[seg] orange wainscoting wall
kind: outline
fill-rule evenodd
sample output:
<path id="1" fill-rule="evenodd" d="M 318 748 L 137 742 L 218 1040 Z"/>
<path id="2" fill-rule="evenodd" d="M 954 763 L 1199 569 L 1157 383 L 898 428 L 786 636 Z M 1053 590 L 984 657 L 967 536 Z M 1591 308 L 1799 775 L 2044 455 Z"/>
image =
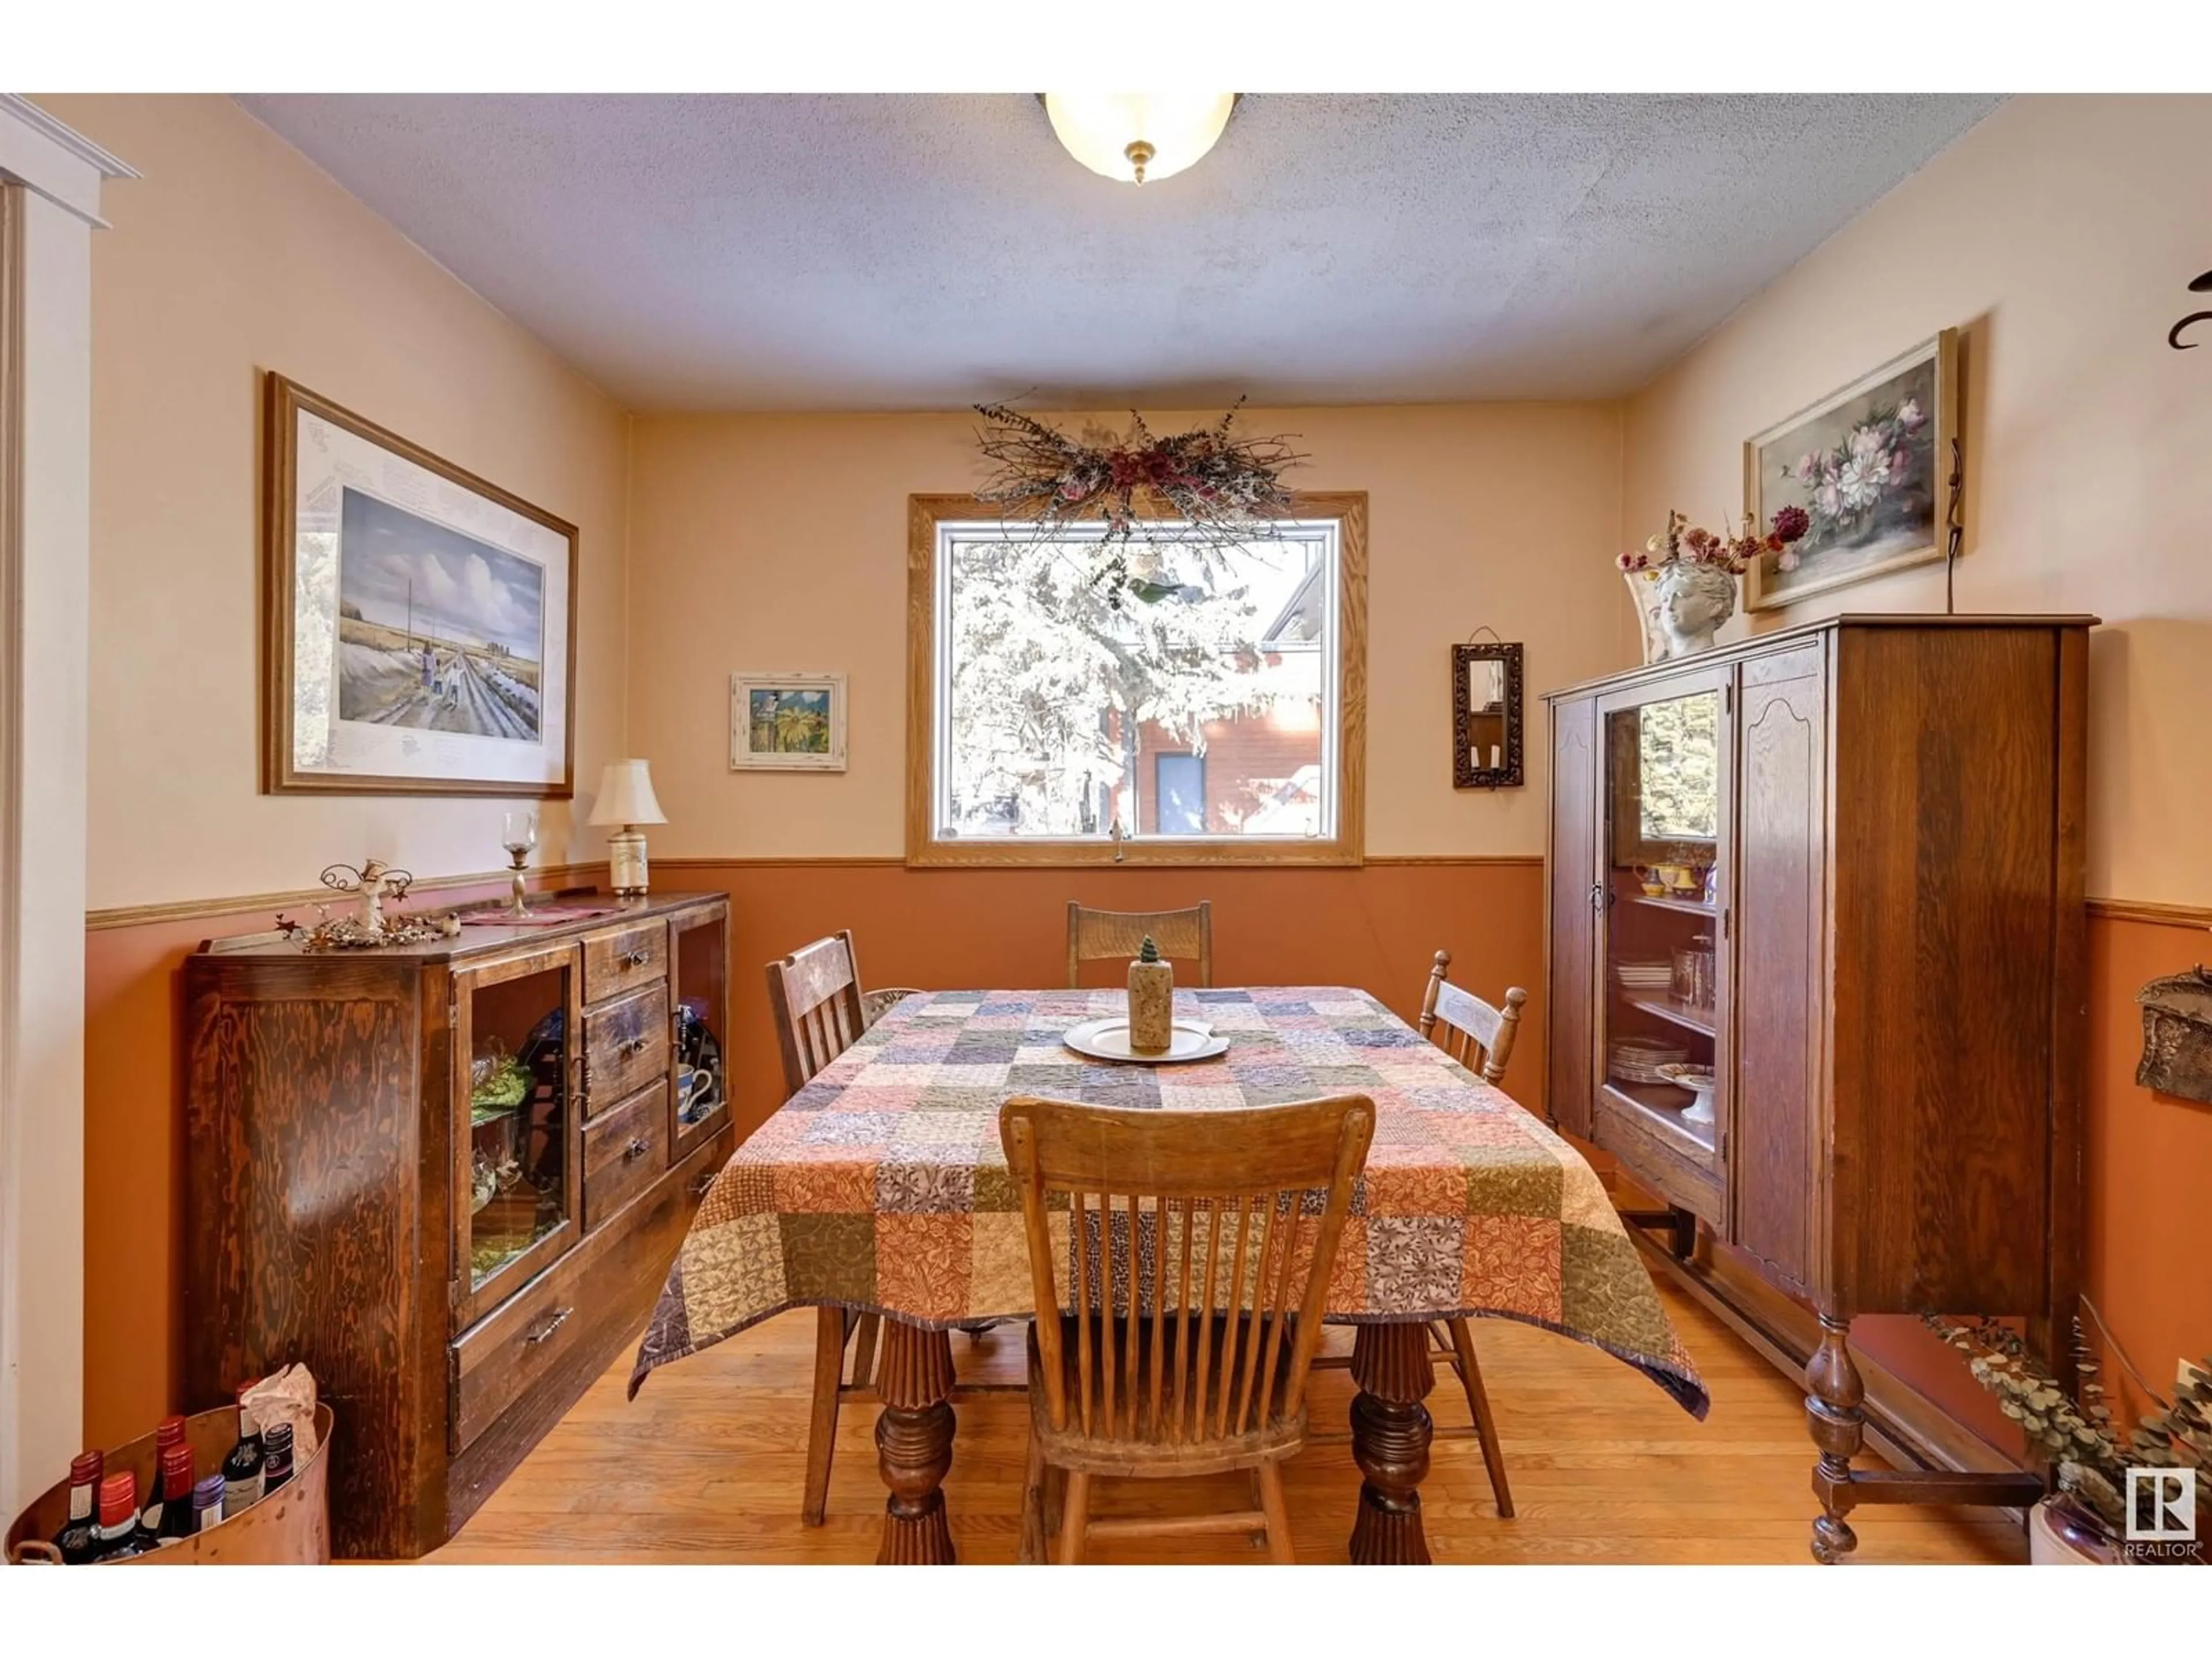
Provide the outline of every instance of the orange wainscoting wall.
<path id="1" fill-rule="evenodd" d="M 907 871 L 900 860 L 654 860 L 657 889 L 727 891 L 732 899 L 732 1075 L 741 1130 L 757 1126 L 782 1100 L 781 1068 L 766 1000 L 763 965 L 812 938 L 850 927 L 866 985 L 975 988 L 1052 986 L 1065 979 L 1065 910 L 1069 898 L 1108 908 L 1162 909 L 1210 898 L 1214 907 L 1217 983 L 1344 983 L 1369 988 L 1408 1020 L 1415 1016 L 1432 952 L 1451 949 L 1455 979 L 1493 1000 L 1510 983 L 1532 991 L 1510 1089 L 1540 1110 L 1543 1042 L 1540 860 L 1373 860 L 1362 869 Z M 179 964 L 204 938 L 267 929 L 270 904 L 207 905 L 185 916 L 94 916 L 88 932 L 87 1062 L 86 1434 L 91 1443 L 115 1443 L 146 1431 L 166 1411 L 198 1403 L 179 1399 L 182 1352 L 181 1264 L 184 1170 Z M 417 902 L 441 908 L 499 889 L 441 891 Z"/>
<path id="2" fill-rule="evenodd" d="M 733 1075 L 742 1127 L 756 1126 L 781 1099 L 781 1073 L 761 976 L 762 965 L 811 938 L 851 927 L 866 984 L 982 988 L 1056 984 L 1064 975 L 1064 913 L 1068 898 L 1109 908 L 1164 908 L 1210 898 L 1215 906 L 1217 981 L 1348 983 L 1369 988 L 1407 1018 L 1416 1013 L 1426 963 L 1439 946 L 1454 951 L 1454 978 L 1486 994 L 1517 982 L 1534 993 L 1510 1087 L 1524 1103 L 1542 1109 L 1541 872 L 1537 860 L 1372 861 L 1363 869 L 908 871 L 896 860 L 666 860 L 653 866 L 661 888 L 726 891 L 733 901 Z M 165 1411 L 200 1403 L 177 1398 L 183 1331 L 179 1295 L 183 1162 L 178 967 L 204 937 L 266 927 L 263 907 L 117 926 L 100 918 L 88 933 L 86 1421 L 90 1442 L 112 1443 L 141 1433 Z M 2153 1382 L 2165 1386 L 2177 1358 L 2212 1351 L 2212 1275 L 2203 1271 L 2201 1211 L 2212 1182 L 2212 1107 L 2154 1094 L 2132 1082 L 2141 1025 L 2133 994 L 2143 981 L 2206 958 L 2211 914 L 2098 902 L 2090 917 L 2087 1285 L 2109 1324 Z M 1853 1335 L 1869 1355 L 1996 1444 L 2018 1443 L 1961 1367 L 1916 1321 L 1862 1320 Z"/>

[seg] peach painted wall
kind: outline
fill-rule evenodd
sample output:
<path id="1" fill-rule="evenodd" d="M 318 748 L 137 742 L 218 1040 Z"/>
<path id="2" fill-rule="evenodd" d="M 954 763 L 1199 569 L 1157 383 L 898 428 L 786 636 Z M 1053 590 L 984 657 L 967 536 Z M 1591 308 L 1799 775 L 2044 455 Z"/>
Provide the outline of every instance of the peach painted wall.
<path id="1" fill-rule="evenodd" d="M 258 793 L 260 370 L 279 371 L 574 523 L 581 530 L 575 742 L 578 787 L 586 796 L 623 740 L 627 416 L 617 405 L 226 98 L 59 95 L 37 100 L 58 118 L 133 161 L 145 176 L 112 185 L 94 252 L 88 895 L 92 908 L 298 890 L 332 860 L 374 854 L 426 877 L 496 869 L 501 802 L 404 797 L 279 798 Z M 604 846 L 596 832 L 572 827 L 568 803 L 547 804 L 541 857 L 577 862 Z"/>
<path id="2" fill-rule="evenodd" d="M 653 833 L 654 850 L 688 855 L 898 855 L 903 849 L 907 500 L 910 493 L 965 491 L 980 483 L 972 416 L 641 416 L 635 428 L 631 574 L 630 740 L 649 759 L 670 825 Z M 1292 433 L 1312 461 L 1290 476 L 1301 489 L 1369 492 L 1368 852 L 1376 854 L 1540 854 L 1547 807 L 1540 690 L 1623 665 L 1619 577 L 1609 564 L 1620 521 L 1619 410 L 1604 404 L 1260 410 L 1246 416 L 1249 431 Z M 842 671 L 850 677 L 849 771 L 842 775 L 732 773 L 728 767 L 728 675 L 753 669 Z M 1449 647 L 1482 623 L 1526 646 L 1530 752 L 1526 788 L 1459 793 L 1450 786 Z M 1168 430 L 1206 416 L 1147 416 Z"/>
<path id="3" fill-rule="evenodd" d="M 1623 541 L 1639 543 L 1674 505 L 1706 522 L 1741 501 L 1741 441 L 1943 325 L 1961 328 L 1967 537 L 1955 576 L 1960 611 L 2090 611 L 2107 622 L 2092 638 L 2088 891 L 2123 900 L 2212 907 L 2203 825 L 2212 814 L 2212 744 L 2205 742 L 2204 663 L 2212 657 L 2212 350 L 2172 351 L 2164 337 L 2175 319 L 2203 302 L 2185 284 L 2212 264 L 2211 97 L 2019 98 L 2002 107 L 1755 299 L 1628 406 Z M 2203 1268 L 2201 1211 L 2212 1182 L 2212 1107 L 2154 1096 L 2132 1084 L 2141 1027 L 2132 998 L 2142 981 L 2211 956 L 2203 928 L 2093 917 L 2090 931 L 2087 1285 L 2121 1341 L 2154 1380 L 2170 1383 L 2175 1358 L 2212 1350 L 2212 1278 Z M 1730 634 L 1838 611 L 1941 610 L 1944 576 L 1938 562 L 1731 623 Z M 1917 1333 L 1863 1328 L 1854 1340 L 1939 1395 Z"/>
<path id="4" fill-rule="evenodd" d="M 1748 304 L 1628 406 L 1624 545 L 1661 526 L 1671 505 L 1706 523 L 1741 507 L 1741 441 L 1946 325 L 1962 329 L 1966 537 L 1955 577 L 1960 611 L 2088 611 L 2106 620 L 2093 641 L 2088 891 L 2139 901 L 2212 905 L 2212 873 L 2198 828 L 2212 812 L 2212 746 L 2203 738 L 2203 664 L 2212 653 L 2212 349 L 2170 350 L 2164 337 L 2174 320 L 2204 304 L 2185 284 L 2212 264 L 2212 97 L 2025 97 L 2001 107 Z M 1844 610 L 1942 610 L 1944 577 L 1940 561 L 1732 623 L 1730 632 Z"/>
<path id="5" fill-rule="evenodd" d="M 57 96 L 37 100 L 63 121 L 131 160 L 145 176 L 111 185 L 94 255 L 88 904 L 94 909 L 300 890 L 333 859 L 376 854 L 428 877 L 495 868 L 501 802 L 397 797 L 285 798 L 258 793 L 260 370 L 281 371 L 579 525 L 582 535 L 576 692 L 578 785 L 587 793 L 623 736 L 627 416 L 616 404 L 225 98 Z M 134 1436 L 171 1405 L 179 1322 L 176 1247 L 182 1152 L 176 1048 L 177 963 L 204 936 L 267 926 L 262 910 L 122 929 L 95 928 L 86 934 L 85 1427 L 95 1444 Z M 543 860 L 579 862 L 601 843 L 557 802 L 545 809 Z"/>

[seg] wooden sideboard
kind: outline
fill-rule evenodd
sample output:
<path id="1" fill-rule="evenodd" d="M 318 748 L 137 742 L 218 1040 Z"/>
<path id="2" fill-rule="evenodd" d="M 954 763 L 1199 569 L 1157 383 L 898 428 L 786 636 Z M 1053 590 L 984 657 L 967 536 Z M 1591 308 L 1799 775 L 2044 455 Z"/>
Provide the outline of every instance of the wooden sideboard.
<path id="1" fill-rule="evenodd" d="M 550 925 L 476 924 L 432 946 L 310 953 L 274 934 L 214 941 L 188 959 L 185 975 L 187 1115 L 186 1380 L 193 1408 L 222 1404 L 238 1382 L 297 1361 L 311 1368 L 337 1414 L 329 1504 L 336 1555 L 413 1558 L 443 1543 L 640 1330 L 704 1188 L 733 1146 L 727 1091 L 729 921 L 723 896 L 665 895 L 635 901 L 568 893 L 557 903 L 603 914 Z"/>
<path id="2" fill-rule="evenodd" d="M 1553 790 L 1547 927 L 1550 1007 L 1547 1101 L 1558 1125 L 1605 1148 L 1660 1205 L 1632 1213 L 1665 1262 L 1771 1352 L 1803 1362 L 1815 1450 L 1814 1555 L 1825 1563 L 1855 1547 L 1848 1511 L 1869 1502 L 2033 1503 L 2041 1482 L 2023 1472 L 1852 1469 L 1865 1432 L 1863 1381 L 1846 1342 L 1852 1319 L 1869 1313 L 2021 1316 L 2063 1375 L 2080 1273 L 2084 983 L 2084 829 L 2087 617 L 1844 616 L 1550 693 Z M 1656 1073 L 1679 1064 L 1712 1068 L 1710 1121 L 1692 1091 Z M 1802 1346 L 1777 1334 L 1786 1322 L 1746 1303 L 1747 1284 L 1814 1334 Z"/>

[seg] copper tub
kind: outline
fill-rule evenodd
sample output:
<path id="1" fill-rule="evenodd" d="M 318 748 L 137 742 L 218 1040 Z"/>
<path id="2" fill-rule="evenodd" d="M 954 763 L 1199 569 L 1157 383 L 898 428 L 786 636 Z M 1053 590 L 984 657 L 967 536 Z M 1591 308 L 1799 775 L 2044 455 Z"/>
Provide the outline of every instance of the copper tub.
<path id="1" fill-rule="evenodd" d="M 316 1405 L 317 1450 L 297 1464 L 293 1479 L 276 1493 L 207 1529 L 155 1552 L 105 1565 L 125 1566 L 159 1565 L 326 1565 L 330 1560 L 327 1485 L 328 1454 L 334 1417 L 326 1404 Z M 6 1534 L 6 1559 L 13 1565 L 56 1560 L 50 1542 L 68 1519 L 67 1480 L 48 1489 L 15 1519 Z M 238 1413 L 234 1405 L 197 1414 L 187 1419 L 187 1436 L 198 1475 L 217 1472 L 237 1440 Z M 155 1436 L 150 1433 L 107 1453 L 105 1473 L 135 1472 L 143 1498 L 154 1471 Z"/>

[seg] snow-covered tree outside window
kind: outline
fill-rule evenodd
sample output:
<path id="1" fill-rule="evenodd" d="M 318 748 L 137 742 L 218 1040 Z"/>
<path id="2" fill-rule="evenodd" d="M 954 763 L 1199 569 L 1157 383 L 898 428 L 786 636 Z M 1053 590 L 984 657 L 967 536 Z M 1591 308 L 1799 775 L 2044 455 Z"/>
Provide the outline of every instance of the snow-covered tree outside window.
<path id="1" fill-rule="evenodd" d="M 1091 840 L 1123 836 L 1309 840 L 1336 835 L 1339 527 L 1334 520 L 1279 526 L 1279 532 L 1232 550 L 1180 545 L 1164 537 L 1130 550 L 1130 584 L 1116 605 L 1097 581 L 1097 541 L 1076 536 L 1041 542 L 991 522 L 939 522 L 936 545 L 931 835 L 935 842 Z M 1201 757 L 1206 763 L 1173 775 L 1204 780 L 1202 810 L 1180 799 L 1162 818 L 1155 794 L 1160 755 Z"/>

